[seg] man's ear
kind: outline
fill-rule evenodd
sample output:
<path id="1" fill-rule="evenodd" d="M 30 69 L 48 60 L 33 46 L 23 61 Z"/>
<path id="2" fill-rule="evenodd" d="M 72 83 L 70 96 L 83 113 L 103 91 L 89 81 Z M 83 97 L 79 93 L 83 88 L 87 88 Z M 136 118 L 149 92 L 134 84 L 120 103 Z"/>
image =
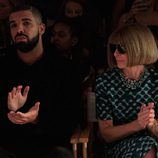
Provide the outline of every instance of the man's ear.
<path id="1" fill-rule="evenodd" d="M 72 46 L 75 46 L 78 42 L 78 38 L 77 37 L 73 37 L 72 42 Z"/>
<path id="2" fill-rule="evenodd" d="M 39 26 L 39 32 L 41 35 L 44 34 L 46 27 L 44 23 L 41 23 Z"/>

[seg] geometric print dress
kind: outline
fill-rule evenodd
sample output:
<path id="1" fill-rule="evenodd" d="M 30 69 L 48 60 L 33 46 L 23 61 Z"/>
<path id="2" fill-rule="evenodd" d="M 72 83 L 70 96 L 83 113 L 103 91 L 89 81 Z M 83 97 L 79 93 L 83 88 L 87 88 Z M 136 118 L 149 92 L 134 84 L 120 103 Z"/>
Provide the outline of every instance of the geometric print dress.
<path id="1" fill-rule="evenodd" d="M 125 78 L 119 68 L 114 68 L 109 70 L 102 74 L 97 76 L 96 81 L 95 89 L 96 99 L 96 112 L 98 120 L 113 120 L 113 125 L 120 125 L 128 123 L 137 119 L 137 115 L 140 109 L 142 103 L 148 104 L 150 102 L 154 102 L 155 118 L 158 118 L 158 72 L 154 71 L 154 67 L 146 67 L 144 72 L 138 81 L 131 81 Z M 151 135 L 147 129 L 143 129 L 145 130 L 140 131 L 129 136 L 121 140 L 114 142 L 110 144 L 106 144 L 106 154 L 108 158 L 143 158 L 146 153 L 153 147 L 155 147 L 157 151 L 158 147 L 158 142 L 155 137 Z M 156 153 L 157 157 L 158 158 L 158 152 Z"/>

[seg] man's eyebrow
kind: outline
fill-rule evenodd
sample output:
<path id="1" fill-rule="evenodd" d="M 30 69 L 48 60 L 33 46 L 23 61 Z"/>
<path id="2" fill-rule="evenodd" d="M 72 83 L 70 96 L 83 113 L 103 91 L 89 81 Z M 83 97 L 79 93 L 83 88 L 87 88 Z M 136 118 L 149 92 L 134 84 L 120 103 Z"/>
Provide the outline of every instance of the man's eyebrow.
<path id="1" fill-rule="evenodd" d="M 31 23 L 32 19 L 28 18 L 23 18 L 22 21 L 30 21 Z M 11 20 L 10 22 L 9 20 L 9 24 L 15 23 L 15 20 Z"/>

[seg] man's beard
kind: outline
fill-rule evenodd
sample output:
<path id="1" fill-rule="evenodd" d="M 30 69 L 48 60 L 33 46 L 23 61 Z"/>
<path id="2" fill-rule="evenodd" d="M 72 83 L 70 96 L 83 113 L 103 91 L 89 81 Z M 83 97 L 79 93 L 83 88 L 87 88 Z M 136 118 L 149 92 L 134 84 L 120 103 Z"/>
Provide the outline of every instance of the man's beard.
<path id="1" fill-rule="evenodd" d="M 23 53 L 28 53 L 35 48 L 39 40 L 39 33 L 29 41 L 27 42 L 22 42 L 14 43 L 14 44 L 16 48 L 17 49 L 21 51 Z"/>

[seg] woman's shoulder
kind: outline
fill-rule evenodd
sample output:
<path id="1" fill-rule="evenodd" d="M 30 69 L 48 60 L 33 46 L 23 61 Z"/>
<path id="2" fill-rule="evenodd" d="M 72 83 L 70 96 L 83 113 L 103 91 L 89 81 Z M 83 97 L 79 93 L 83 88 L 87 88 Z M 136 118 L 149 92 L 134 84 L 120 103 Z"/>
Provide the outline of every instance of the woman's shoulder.
<path id="1" fill-rule="evenodd" d="M 115 79 L 115 77 L 116 79 L 119 73 L 119 69 L 117 68 L 112 68 L 110 69 L 109 69 L 100 74 L 97 75 L 96 80 L 97 81 L 99 82 L 107 80 L 107 81 L 111 81 Z"/>
<path id="2" fill-rule="evenodd" d="M 157 78 L 158 80 L 158 63 L 154 63 L 156 64 L 146 67 L 148 74 L 149 75 Z"/>
<path id="3" fill-rule="evenodd" d="M 120 70 L 117 68 L 109 68 L 107 69 L 101 73 L 96 76 L 101 77 L 108 76 L 106 77 L 110 76 L 109 77 L 112 75 L 119 73 Z"/>

